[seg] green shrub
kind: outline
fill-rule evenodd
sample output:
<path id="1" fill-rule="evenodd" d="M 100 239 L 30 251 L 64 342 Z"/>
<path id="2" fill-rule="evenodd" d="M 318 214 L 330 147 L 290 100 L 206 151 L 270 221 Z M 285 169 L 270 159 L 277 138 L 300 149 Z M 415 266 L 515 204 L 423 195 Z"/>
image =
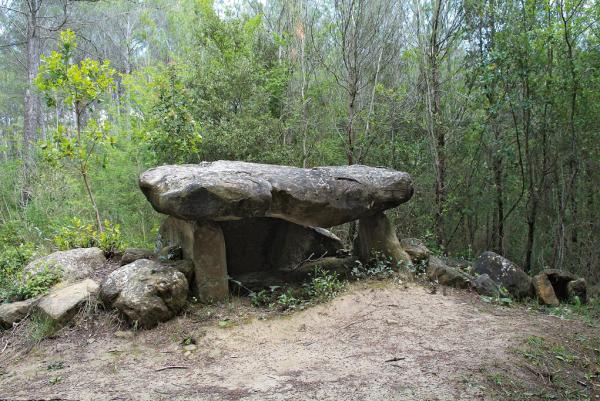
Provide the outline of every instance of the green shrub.
<path id="1" fill-rule="evenodd" d="M 123 243 L 119 224 L 114 225 L 106 219 L 104 222 L 104 231 L 100 232 L 91 224 L 85 224 L 79 218 L 74 218 L 70 225 L 62 227 L 58 230 L 53 239 L 53 243 L 61 250 L 66 250 L 76 248 L 81 248 L 98 247 L 108 254 L 112 254 L 123 249 Z"/>
<path id="2" fill-rule="evenodd" d="M 366 265 L 363 265 L 359 260 L 355 261 L 355 265 L 351 271 L 351 276 L 357 279 L 366 279 L 370 278 L 379 279 L 383 279 L 391 277 L 394 273 L 392 266 L 393 264 L 390 258 L 387 258 L 380 253 L 373 253 L 372 257 Z"/>
<path id="3" fill-rule="evenodd" d="M 308 280 L 300 287 L 288 287 L 272 286 L 267 289 L 250 293 L 251 304 L 256 307 L 262 307 L 277 308 L 283 310 L 287 310 L 301 308 L 311 303 L 325 302 L 333 298 L 343 290 L 345 286 L 344 282 L 340 280 L 337 274 L 318 267 L 311 274 Z"/>
<path id="4" fill-rule="evenodd" d="M 318 267 L 311 273 L 309 282 L 305 283 L 304 286 L 305 291 L 308 298 L 319 302 L 323 302 L 331 299 L 341 292 L 346 285 L 339 278 L 337 273 L 328 271 Z"/>
<path id="5" fill-rule="evenodd" d="M 269 306 L 273 301 L 273 294 L 274 290 L 272 286 L 270 290 L 264 289 L 260 291 L 250 293 L 249 298 L 250 296 L 251 303 L 254 307 L 258 307 Z"/>
<path id="6" fill-rule="evenodd" d="M 28 274 L 24 277 L 20 274 L 16 274 L 5 281 L 0 289 L 0 302 L 4 301 L 11 302 L 20 301 L 36 297 L 43 294 L 47 293 L 50 288 L 61 280 L 62 275 L 60 269 L 50 269 L 46 268 L 34 274 Z"/>

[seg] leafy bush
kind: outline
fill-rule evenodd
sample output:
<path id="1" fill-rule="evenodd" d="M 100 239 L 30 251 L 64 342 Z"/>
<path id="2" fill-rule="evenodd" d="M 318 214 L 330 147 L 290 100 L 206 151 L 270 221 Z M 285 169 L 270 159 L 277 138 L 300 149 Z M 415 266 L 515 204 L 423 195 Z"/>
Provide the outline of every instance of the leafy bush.
<path id="1" fill-rule="evenodd" d="M 100 232 L 91 224 L 85 224 L 79 218 L 74 218 L 71 224 L 60 228 L 53 239 L 54 244 L 61 250 L 66 250 L 76 248 L 81 248 L 98 247 L 107 253 L 112 254 L 123 249 L 123 242 L 121 236 L 120 225 L 114 225 L 107 220 L 104 221 L 104 231 Z"/>
<path id="2" fill-rule="evenodd" d="M 359 260 L 355 261 L 355 266 L 351 271 L 351 276 L 357 279 L 366 279 L 368 278 L 383 279 L 391 277 L 394 273 L 392 266 L 393 264 L 390 259 L 379 253 L 374 253 L 368 263 L 364 266 Z"/>
<path id="3" fill-rule="evenodd" d="M 250 294 L 251 304 L 256 307 L 262 307 L 277 308 L 283 310 L 287 310 L 301 308 L 308 304 L 313 303 L 325 302 L 333 298 L 343 290 L 346 284 L 339 279 L 337 274 L 317 267 L 311 274 L 309 280 L 303 284 L 300 288 L 285 288 L 278 286 L 272 286 L 258 292 L 253 292 Z"/>
<path id="4" fill-rule="evenodd" d="M 254 292 L 250 293 L 250 297 L 251 303 L 254 307 L 259 307 L 268 306 L 273 303 L 274 293 L 274 289 L 278 287 L 272 287 L 268 290 L 264 289 L 258 292 Z"/>
<path id="5" fill-rule="evenodd" d="M 60 270 L 56 269 L 50 269 L 46 268 L 34 274 L 29 274 L 22 278 L 15 278 L 6 295 L 6 300 L 13 302 L 33 298 L 46 293 L 53 285 L 59 282 L 62 276 Z"/>
<path id="6" fill-rule="evenodd" d="M 35 255 L 35 247 L 30 243 L 25 243 L 17 246 L 8 246 L 0 247 L 0 302 L 8 301 L 12 302 L 34 297 L 44 292 L 60 278 L 53 277 L 53 273 L 42 272 L 39 276 L 32 277 L 28 280 L 23 278 L 23 268 L 28 261 Z"/>
<path id="7" fill-rule="evenodd" d="M 342 291 L 345 285 L 338 277 L 337 273 L 328 271 L 318 267 L 311 273 L 311 277 L 309 282 L 304 284 L 305 291 L 308 298 L 321 302 L 334 298 L 338 293 Z"/>

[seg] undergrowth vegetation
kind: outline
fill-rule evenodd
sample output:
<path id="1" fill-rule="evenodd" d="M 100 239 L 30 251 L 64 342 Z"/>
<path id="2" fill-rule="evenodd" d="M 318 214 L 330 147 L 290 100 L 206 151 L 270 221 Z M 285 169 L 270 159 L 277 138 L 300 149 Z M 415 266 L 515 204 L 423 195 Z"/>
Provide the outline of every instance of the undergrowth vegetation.
<path id="1" fill-rule="evenodd" d="M 585 334 L 570 334 L 560 340 L 531 335 L 514 353 L 517 358 L 515 365 L 519 372 L 494 366 L 488 374 L 487 378 L 495 397 L 502 399 L 521 400 L 566 400 L 579 401 L 595 399 L 600 392 L 600 334 L 595 335 Z"/>
<path id="2" fill-rule="evenodd" d="M 282 310 L 301 309 L 310 304 L 325 302 L 333 298 L 344 290 L 346 283 L 342 281 L 337 273 L 328 271 L 321 268 L 316 268 L 310 275 L 308 280 L 298 287 L 288 287 L 272 286 L 257 292 L 250 293 L 251 304 L 256 307 L 263 307 L 276 308 Z"/>

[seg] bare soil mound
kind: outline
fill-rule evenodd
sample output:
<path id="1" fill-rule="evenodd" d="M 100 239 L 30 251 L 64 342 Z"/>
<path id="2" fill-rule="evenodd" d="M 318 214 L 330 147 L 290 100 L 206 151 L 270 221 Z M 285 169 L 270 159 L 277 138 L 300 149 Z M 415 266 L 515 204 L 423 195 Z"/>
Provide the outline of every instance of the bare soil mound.
<path id="1" fill-rule="evenodd" d="M 44 340 L 28 353 L 0 359 L 0 400 L 56 399 L 70 400 L 435 400 L 502 399 L 490 384 L 489 373 L 500 365 L 509 370 L 515 357 L 514 349 L 531 336 L 558 336 L 564 331 L 587 330 L 582 323 L 564 321 L 520 306 L 504 307 L 487 304 L 470 293 L 447 290 L 432 294 L 423 286 L 388 283 L 354 284 L 349 291 L 331 302 L 282 316 L 250 308 L 239 301 L 221 306 L 187 311 L 186 315 L 151 330 L 127 334 L 107 325 L 67 330 L 54 338 Z"/>

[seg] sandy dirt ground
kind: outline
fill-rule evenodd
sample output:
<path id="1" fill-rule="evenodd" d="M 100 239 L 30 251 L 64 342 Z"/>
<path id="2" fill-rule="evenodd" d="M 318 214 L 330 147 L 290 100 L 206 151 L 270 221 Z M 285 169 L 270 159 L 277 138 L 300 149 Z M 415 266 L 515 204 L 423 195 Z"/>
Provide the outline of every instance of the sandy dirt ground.
<path id="1" fill-rule="evenodd" d="M 491 399 L 486 389 L 486 373 L 491 366 L 510 363 L 511 350 L 531 335 L 558 333 L 571 323 L 518 306 L 508 308 L 485 303 L 473 294 L 448 289 L 432 295 L 425 286 L 389 284 L 354 285 L 349 291 L 330 302 L 289 314 L 262 318 L 257 314 L 236 319 L 235 306 L 231 307 L 231 321 L 224 321 L 227 310 L 216 320 L 202 321 L 191 313 L 151 330 L 138 332 L 130 338 L 123 338 L 106 329 L 67 332 L 37 344 L 28 354 L 0 359 L 0 400 L 258 400 L 468 400 Z M 187 336 L 194 337 L 197 349 L 185 356 L 181 341 Z M 59 366 L 59 371 L 48 367 Z"/>

